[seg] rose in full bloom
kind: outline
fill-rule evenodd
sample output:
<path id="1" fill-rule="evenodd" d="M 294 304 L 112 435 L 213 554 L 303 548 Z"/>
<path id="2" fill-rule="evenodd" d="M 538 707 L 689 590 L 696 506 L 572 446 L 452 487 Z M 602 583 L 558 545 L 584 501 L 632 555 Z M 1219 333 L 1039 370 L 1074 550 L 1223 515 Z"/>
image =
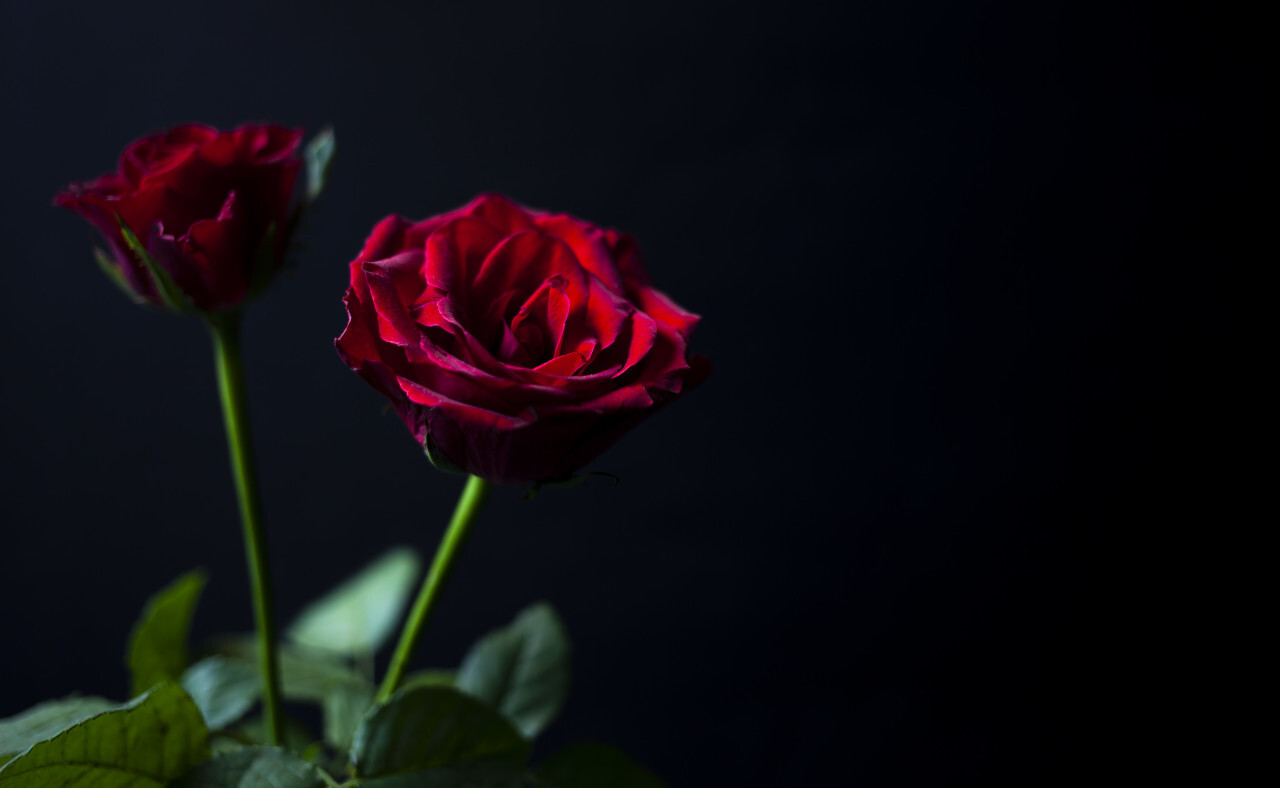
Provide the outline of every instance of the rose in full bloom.
<path id="1" fill-rule="evenodd" d="M 564 215 L 533 211 L 496 195 L 484 195 L 458 210 L 418 222 L 391 215 L 378 224 L 350 268 L 350 286 L 345 297 L 349 323 L 335 344 L 343 361 L 386 397 L 434 462 L 498 482 L 542 482 L 565 480 L 648 415 L 704 380 L 711 367 L 702 357 L 689 355 L 688 341 L 699 318 L 651 286 L 632 237 Z"/>
<path id="2" fill-rule="evenodd" d="M 100 232 L 107 249 L 98 258 L 109 274 L 138 300 L 176 308 L 190 306 L 205 313 L 236 309 L 254 289 L 265 284 L 282 262 L 288 238 L 291 196 L 302 161 L 298 152 L 302 132 L 273 125 L 246 125 L 229 132 L 194 123 L 153 134 L 130 144 L 121 155 L 117 171 L 86 183 L 72 184 L 56 196 L 55 205 L 69 208 L 84 217 Z"/>

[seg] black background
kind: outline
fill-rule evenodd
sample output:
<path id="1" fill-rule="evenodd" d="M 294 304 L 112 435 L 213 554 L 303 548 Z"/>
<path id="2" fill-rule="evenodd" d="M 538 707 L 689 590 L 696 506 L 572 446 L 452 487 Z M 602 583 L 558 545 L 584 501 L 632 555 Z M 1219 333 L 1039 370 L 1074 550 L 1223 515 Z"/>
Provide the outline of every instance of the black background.
<path id="1" fill-rule="evenodd" d="M 1244 119 L 1258 78 L 1219 20 L 1112 3 L 1104 11 L 1057 3 L 665 4 L 197 3 L 41 4 L 5 0 L 0 34 L 5 282 L 3 419 L 0 716 L 75 690 L 123 698 L 125 634 L 145 597 L 183 571 L 201 565 L 213 576 L 195 623 L 197 638 L 250 627 L 250 606 L 207 338 L 200 323 L 133 307 L 93 268 L 88 227 L 49 204 L 59 187 L 110 170 L 124 144 L 151 130 L 194 119 L 228 128 L 249 119 L 336 130 L 339 150 L 330 187 L 306 228 L 302 262 L 247 313 L 246 361 L 281 619 L 395 543 L 432 551 L 462 481 L 432 471 L 403 426 L 333 354 L 348 263 L 375 222 L 392 211 L 421 219 L 489 190 L 636 234 L 658 286 L 704 319 L 693 344 L 717 366 L 707 385 L 640 428 L 591 466 L 622 479 L 520 499 L 519 488 L 496 489 L 420 649 L 419 666 L 454 666 L 471 641 L 538 598 L 558 606 L 575 642 L 575 687 L 540 751 L 586 737 L 614 742 L 678 786 L 1033 784 L 1095 769 L 1114 755 L 1175 767 L 1190 755 L 1151 731 L 1191 727 L 1198 683 L 1186 645 L 1214 620 L 1202 586 L 1216 559 L 1206 551 L 1183 567 L 1180 521 L 1209 519 L 1233 417 L 1220 406 L 1222 319 L 1241 217 L 1230 206 L 1259 131 Z"/>

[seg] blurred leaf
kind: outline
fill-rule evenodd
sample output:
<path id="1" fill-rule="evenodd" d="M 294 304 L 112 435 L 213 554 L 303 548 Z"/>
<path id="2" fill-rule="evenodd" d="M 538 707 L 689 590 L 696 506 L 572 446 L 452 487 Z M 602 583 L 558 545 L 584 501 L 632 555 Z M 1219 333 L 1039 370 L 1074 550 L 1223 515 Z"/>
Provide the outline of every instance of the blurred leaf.
<path id="1" fill-rule="evenodd" d="M 197 570 L 182 576 L 148 600 L 130 638 L 128 664 L 132 677 L 133 695 L 137 695 L 160 682 L 177 680 L 188 665 L 187 641 L 192 615 L 206 581 L 205 575 Z"/>
<path id="2" fill-rule="evenodd" d="M 529 738 L 536 736 L 558 713 L 567 695 L 569 683 L 569 644 L 564 628 L 554 610 L 544 602 L 524 609 L 509 626 L 489 633 L 471 648 L 458 671 L 456 685 L 459 689 L 480 699 L 506 716 Z"/>
<path id="3" fill-rule="evenodd" d="M 306 202 L 312 202 L 321 194 L 327 182 L 336 150 L 336 139 L 332 127 L 326 126 L 306 145 L 304 152 L 306 171 Z"/>
<path id="4" fill-rule="evenodd" d="M 341 752 L 346 752 L 351 748 L 355 732 L 364 716 L 371 706 L 376 694 L 376 689 L 373 684 L 363 680 L 342 683 L 332 687 L 321 703 L 324 713 L 325 740 Z"/>
<path id="5" fill-rule="evenodd" d="M 406 676 L 400 685 L 400 689 L 423 686 L 440 686 L 451 687 L 455 686 L 456 673 L 452 671 L 440 670 L 425 670 L 412 673 Z"/>
<path id="6" fill-rule="evenodd" d="M 100 247 L 94 246 L 93 251 L 95 260 L 102 271 L 133 303 L 146 303 L 146 299 L 140 296 L 131 286 L 115 260 Z"/>
<path id="7" fill-rule="evenodd" d="M 327 652 L 293 646 L 285 646 L 278 649 L 282 692 L 287 699 L 321 703 L 334 687 L 353 681 L 366 681 L 363 677 L 331 652 Z M 241 660 L 256 671 L 258 663 L 258 645 L 254 636 L 244 635 L 220 638 L 213 646 L 215 653 Z"/>
<path id="8" fill-rule="evenodd" d="M 544 788 L 666 788 L 666 783 L 631 760 L 619 750 L 608 745 L 595 743 L 580 743 L 567 746 L 551 756 L 535 772 L 535 785 Z"/>
<path id="9" fill-rule="evenodd" d="M 320 788 L 325 784 L 316 767 L 279 748 L 267 747 L 249 747 L 224 753 L 200 764 L 171 785 L 175 788 Z"/>
<path id="10" fill-rule="evenodd" d="M 517 785 L 531 749 L 529 744 L 508 721 L 478 701 L 449 688 L 437 687 L 420 687 L 399 691 L 365 718 L 356 733 L 351 755 L 359 784 L 381 788 L 480 786 Z"/>
<path id="11" fill-rule="evenodd" d="M 306 608 L 289 628 L 287 636 L 296 643 L 315 648 L 325 649 L 352 656 L 374 652 L 391 635 L 400 619 L 420 571 L 420 561 L 415 552 L 407 548 L 396 548 L 387 553 L 331 592 Z"/>
<path id="12" fill-rule="evenodd" d="M 376 691 L 374 685 L 354 670 L 335 658 L 333 653 L 294 647 L 285 647 L 279 650 L 282 693 L 286 699 L 318 703 L 324 711 L 325 740 L 344 752 L 350 748 L 352 737 L 360 720 L 371 704 Z M 216 649 L 256 675 L 257 665 L 257 643 L 251 636 L 220 640 Z"/>
<path id="13" fill-rule="evenodd" d="M 209 756 L 208 735 L 198 708 L 177 684 L 162 684 L 126 705 L 99 714 L 67 729 L 53 738 L 35 745 L 0 768 L 0 785 L 4 788 L 66 788 L 74 784 L 99 788 L 160 788 Z"/>
<path id="14" fill-rule="evenodd" d="M 100 697 L 90 696 L 73 696 L 44 702 L 14 716 L 0 720 L 0 761 L 22 752 L 32 745 L 50 738 L 76 723 L 109 709 L 116 708 L 118 704 Z"/>
<path id="15" fill-rule="evenodd" d="M 201 711 L 208 727 L 212 730 L 222 729 L 241 718 L 256 702 L 260 694 L 260 682 L 255 668 L 238 660 L 213 655 L 194 664 L 182 674 L 181 683 Z"/>
<path id="16" fill-rule="evenodd" d="M 304 724 L 286 715 L 283 720 L 283 734 L 284 744 L 287 750 L 298 753 L 302 752 L 316 743 L 317 737 Z M 268 746 L 265 722 L 261 717 L 253 717 L 230 730 L 238 737 L 255 745 Z M 242 743 L 237 749 L 244 748 Z"/>

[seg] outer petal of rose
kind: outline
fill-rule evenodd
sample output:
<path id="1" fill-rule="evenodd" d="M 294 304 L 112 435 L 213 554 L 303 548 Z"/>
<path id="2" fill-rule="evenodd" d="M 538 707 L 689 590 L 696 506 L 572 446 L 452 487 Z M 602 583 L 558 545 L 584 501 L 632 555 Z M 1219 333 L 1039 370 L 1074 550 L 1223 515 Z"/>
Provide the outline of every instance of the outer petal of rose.
<path id="1" fill-rule="evenodd" d="M 161 222 L 156 222 L 140 237 L 154 262 L 169 274 L 177 286 L 198 309 L 205 310 L 219 309 L 220 304 L 215 294 L 216 290 L 205 271 L 187 255 L 183 240 L 166 233 Z"/>
<path id="2" fill-rule="evenodd" d="M 253 263 L 254 245 L 247 236 L 247 221 L 244 212 L 238 204 L 236 192 L 230 192 L 217 218 L 197 221 L 191 225 L 186 237 L 180 240 L 187 258 L 202 271 L 204 279 L 208 284 L 205 309 L 222 309 L 234 307 L 244 299 L 248 291 L 250 267 Z"/>
<path id="3" fill-rule="evenodd" d="M 573 251 L 583 268 L 595 276 L 617 296 L 624 297 L 626 292 L 622 277 L 613 258 L 605 231 L 564 214 L 536 216 L 535 221 L 540 229 L 564 241 Z"/>
<path id="4" fill-rule="evenodd" d="M 636 368 L 635 379 L 642 382 L 652 392 L 663 392 L 678 393 L 682 391 L 689 367 L 687 356 L 687 343 L 679 333 L 665 326 L 659 326 L 658 335 L 651 350 Z"/>
<path id="5" fill-rule="evenodd" d="M 87 220 L 99 233 L 106 249 L 112 256 L 132 291 L 149 302 L 159 305 L 161 300 L 149 275 L 127 249 L 115 213 L 115 196 L 104 196 L 98 192 L 78 193 L 79 187 L 72 187 L 76 191 L 66 190 L 55 197 L 55 205 L 73 210 Z"/>
<path id="6" fill-rule="evenodd" d="M 471 460 L 483 468 L 492 480 L 503 482 L 526 482 L 549 481 L 566 478 L 592 460 L 653 411 L 652 401 L 640 386 L 635 386 L 612 393 L 589 403 L 539 411 L 538 419 L 522 429 L 510 431 L 500 436 L 504 443 L 500 457 L 492 459 L 474 451 Z M 485 436 L 494 443 L 493 436 Z"/>
<path id="7" fill-rule="evenodd" d="M 200 146 L 199 156 L 202 161 L 214 167 L 225 168 L 240 163 L 253 161 L 256 131 L 255 127 L 240 127 L 233 131 L 220 133 L 216 138 L 207 141 Z"/>
<path id="8" fill-rule="evenodd" d="M 382 260 L 363 262 L 362 268 L 378 317 L 379 333 L 385 341 L 405 347 L 417 347 L 421 340 L 421 331 L 405 303 L 414 301 L 425 284 L 421 278 L 421 271 L 423 256 L 422 251 L 410 250 Z M 406 299 L 410 290 L 419 290 Z"/>
<path id="9" fill-rule="evenodd" d="M 627 409 L 647 408 L 652 405 L 654 401 L 643 385 L 636 384 L 612 391 L 594 399 L 572 406 L 572 410 L 590 410 L 603 412 Z"/>
<path id="10" fill-rule="evenodd" d="M 631 315 L 632 331 L 626 359 L 622 366 L 612 377 L 618 377 L 624 374 L 638 363 L 651 351 L 656 341 L 658 330 L 656 322 L 645 313 L 637 311 Z"/>
<path id="11" fill-rule="evenodd" d="M 405 233 L 412 224 L 409 220 L 397 215 L 390 215 L 383 219 L 375 226 L 350 269 L 352 287 L 356 285 L 357 277 L 363 282 L 363 273 L 360 266 L 364 261 L 381 260 L 393 256 L 403 250 L 402 242 Z"/>
<path id="12" fill-rule="evenodd" d="M 119 164 L 119 172 L 135 187 L 145 186 L 148 179 L 163 179 L 164 175 L 180 166 L 192 158 L 199 146 L 217 137 L 219 133 L 214 128 L 198 124 L 187 124 L 132 142 L 122 153 Z"/>
<path id="13" fill-rule="evenodd" d="M 480 218 L 492 225 L 504 235 L 510 235 L 518 232 L 533 231 L 537 229 L 531 212 L 499 194 L 484 194 L 477 197 L 460 211 L 464 215 Z"/>
<path id="14" fill-rule="evenodd" d="M 442 228 L 455 218 L 455 213 L 447 213 L 427 218 L 415 223 L 407 230 L 403 240 L 403 248 L 424 249 L 428 240 L 434 233 Z"/>
<path id="15" fill-rule="evenodd" d="M 474 404 L 458 401 L 445 396 L 421 384 L 398 376 L 397 381 L 402 391 L 412 402 L 430 407 L 437 408 L 460 422 L 483 429 L 511 430 L 525 426 L 535 418 L 532 413 L 526 412 L 515 415 L 506 414 L 484 408 Z"/>
<path id="16" fill-rule="evenodd" d="M 360 283 L 349 288 L 343 299 L 348 315 L 348 323 L 342 333 L 335 341 L 335 347 L 343 362 L 353 369 L 358 369 L 368 361 L 379 357 L 379 349 L 376 337 L 376 322 L 372 315 L 371 297 L 363 281 L 363 274 L 360 270 L 361 263 L 352 263 L 353 276 L 361 276 Z M 391 396 L 390 391 L 383 391 L 384 395 Z"/>
<path id="17" fill-rule="evenodd" d="M 184 236 L 196 221 L 217 217 L 226 203 L 227 193 L 219 195 L 213 208 L 205 211 L 202 206 L 194 204 L 184 196 L 165 186 L 156 186 L 137 190 L 114 199 L 105 207 L 119 215 L 128 226 L 141 238 L 145 238 L 146 232 L 152 223 L 159 221 L 163 223 L 167 234 L 177 237 Z"/>
<path id="18" fill-rule="evenodd" d="M 264 164 L 282 161 L 290 158 L 295 154 L 301 143 L 304 132 L 300 129 L 292 129 L 276 125 L 257 126 L 258 135 L 254 143 L 252 161 L 257 164 Z"/>
<path id="19" fill-rule="evenodd" d="M 633 301 L 644 311 L 656 320 L 676 330 L 687 340 L 691 337 L 696 326 L 701 317 L 685 310 L 660 291 L 645 287 L 634 294 Z"/>

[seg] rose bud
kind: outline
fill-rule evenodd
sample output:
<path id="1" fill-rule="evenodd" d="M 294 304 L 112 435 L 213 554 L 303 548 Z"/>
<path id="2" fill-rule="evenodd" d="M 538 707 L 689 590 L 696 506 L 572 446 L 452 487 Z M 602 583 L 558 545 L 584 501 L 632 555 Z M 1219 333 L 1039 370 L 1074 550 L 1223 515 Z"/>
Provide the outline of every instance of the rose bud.
<path id="1" fill-rule="evenodd" d="M 229 132 L 193 123 L 157 133 L 131 143 L 121 155 L 118 170 L 87 183 L 73 184 L 58 194 L 53 204 L 73 210 L 89 221 L 103 237 L 107 250 L 95 249 L 100 266 L 135 300 L 180 311 L 215 312 L 233 310 L 265 286 L 282 263 L 292 225 L 290 205 L 296 179 L 303 162 L 298 154 L 301 132 L 273 125 L 246 125 Z"/>
<path id="2" fill-rule="evenodd" d="M 565 480 L 648 415 L 701 382 L 711 369 L 704 357 L 688 355 L 688 342 L 698 319 L 651 286 L 632 237 L 566 216 L 525 209 L 497 195 L 486 195 L 455 211 L 417 222 L 392 215 L 379 223 L 350 267 L 351 283 L 345 297 L 349 323 L 335 343 L 342 360 L 388 400 L 435 464 L 497 482 L 548 482 Z"/>

